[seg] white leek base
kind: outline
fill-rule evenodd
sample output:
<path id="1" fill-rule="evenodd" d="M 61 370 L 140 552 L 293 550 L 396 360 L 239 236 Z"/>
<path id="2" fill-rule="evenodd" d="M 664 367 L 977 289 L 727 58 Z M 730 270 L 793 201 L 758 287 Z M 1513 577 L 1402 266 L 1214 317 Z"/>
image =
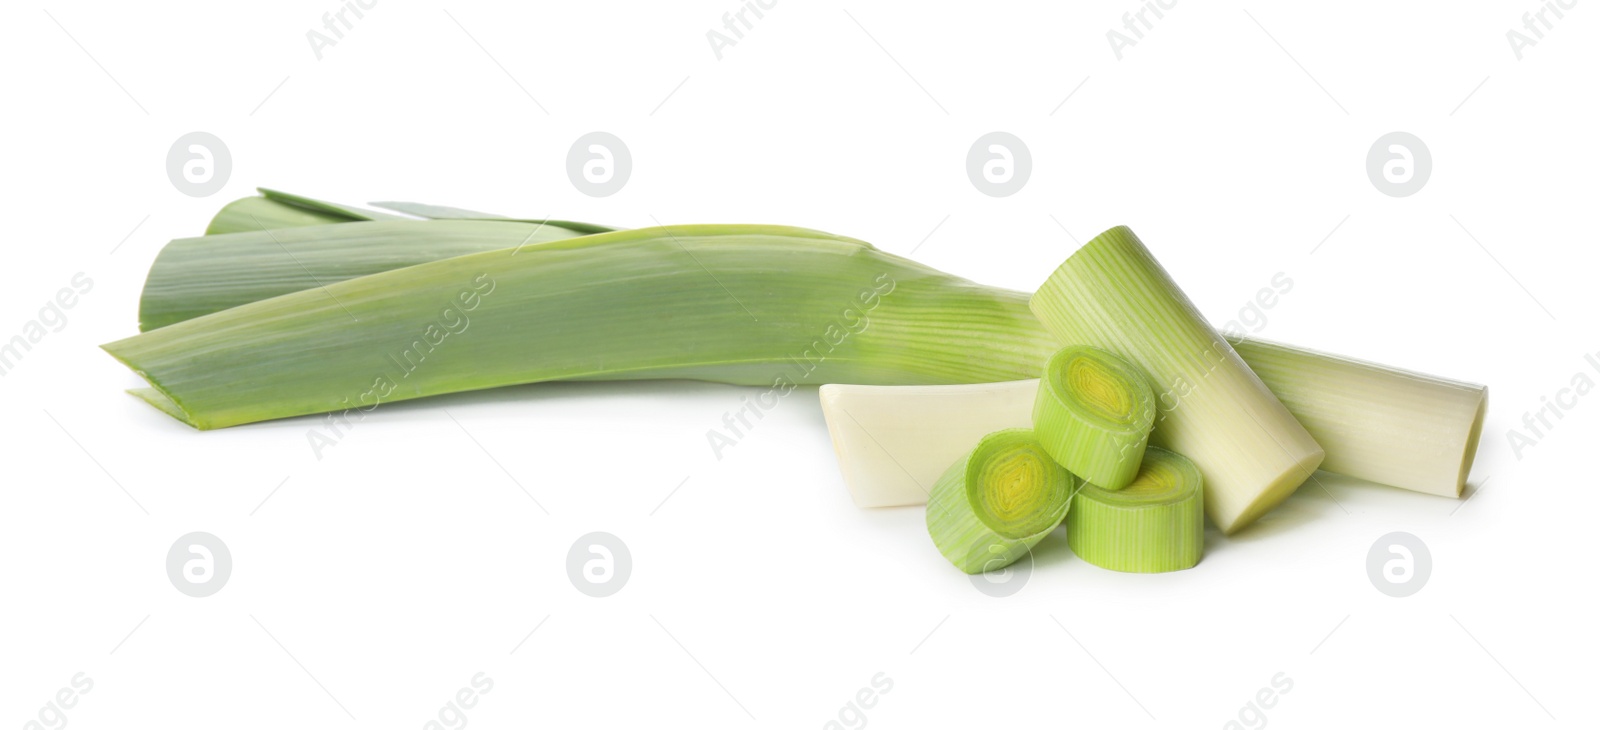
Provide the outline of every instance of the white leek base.
<path id="1" fill-rule="evenodd" d="M 1375 371 L 1365 385 L 1336 378 L 1329 372 L 1314 373 L 1318 382 L 1337 384 L 1338 401 L 1317 399 L 1314 382 L 1284 400 L 1296 417 L 1304 420 L 1326 452 L 1325 470 L 1374 482 L 1442 496 L 1459 497 L 1476 450 L 1487 390 L 1483 387 L 1410 374 L 1358 361 L 1328 358 L 1341 369 Z M 823 385 L 820 390 L 821 404 L 847 487 L 859 508 L 925 504 L 932 485 L 951 464 L 966 455 L 983 436 L 1004 428 L 1030 428 L 1038 379 L 983 384 L 928 386 Z M 1281 369 L 1268 379 L 1269 386 L 1286 384 Z"/>

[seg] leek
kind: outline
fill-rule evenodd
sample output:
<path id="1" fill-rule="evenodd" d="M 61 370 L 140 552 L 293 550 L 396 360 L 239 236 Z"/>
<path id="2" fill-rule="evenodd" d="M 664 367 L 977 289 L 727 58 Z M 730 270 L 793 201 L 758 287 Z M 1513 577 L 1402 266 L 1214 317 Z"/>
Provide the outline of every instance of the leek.
<path id="1" fill-rule="evenodd" d="M 1202 557 L 1204 538 L 1203 490 L 1201 473 L 1192 460 L 1158 447 L 1147 448 L 1138 476 L 1122 490 L 1112 491 L 1087 483 L 1076 494 L 1066 520 L 1068 544 L 1076 555 L 1089 563 L 1112 570 L 1139 573 L 1169 572 L 1194 567 Z"/>
<path id="2" fill-rule="evenodd" d="M 1229 344 L 1206 321 L 1130 229 L 1119 226 L 1102 233 L 1069 258 L 1044 283 L 1029 302 L 1034 314 L 1062 343 L 1098 346 L 1133 363 L 1151 377 L 1159 400 L 1159 410 L 1150 443 L 1191 456 L 1204 476 L 1206 513 L 1226 534 L 1242 529 L 1284 499 L 1317 468 L 1325 456 L 1322 448 L 1245 364 Z"/>
<path id="3" fill-rule="evenodd" d="M 518 248 L 465 255 L 340 281 L 219 311 L 104 345 L 105 349 L 151 384 L 143 396 L 196 428 L 209 429 L 305 414 L 370 410 L 384 403 L 439 394 L 550 380 L 684 378 L 768 387 L 780 397 L 802 383 L 937 384 L 1007 380 L 1033 375 L 1054 347 L 1045 332 L 1029 322 L 1025 295 L 977 285 L 849 239 L 790 227 L 737 225 L 658 228 L 612 232 Z M 430 223 L 355 223 L 316 227 L 319 237 L 348 228 L 394 225 L 392 245 L 434 240 L 439 226 L 489 227 L 513 242 L 534 233 L 537 223 L 438 221 Z"/>
<path id="4" fill-rule="evenodd" d="M 1415 491 L 1449 497 L 1460 497 L 1476 453 L 1487 407 L 1487 387 L 1257 340 L 1245 340 L 1234 345 L 1241 356 L 1327 452 L 1322 469 Z"/>
<path id="5" fill-rule="evenodd" d="M 257 301 L 304 290 L 316 290 L 344 280 L 454 257 L 578 237 L 580 233 L 554 226 L 475 221 L 447 221 L 385 220 L 250 231 L 174 240 L 162 249 L 152 266 L 140 299 L 140 330 L 147 331 Z"/>
<path id="6" fill-rule="evenodd" d="M 925 519 L 930 536 L 942 554 L 959 569 L 970 574 L 1000 569 L 1018 560 L 1062 522 L 1072 504 L 1072 494 L 1079 481 L 1051 459 L 1028 429 L 1008 429 L 989 434 L 945 471 L 932 488 Z"/>
<path id="7" fill-rule="evenodd" d="M 1095 347 L 1075 346 L 1062 349 L 1047 362 L 1033 410 L 1033 427 L 1040 441 L 1056 461 L 1077 476 L 1103 489 L 1116 490 L 1128 485 L 1138 473 L 1154 419 L 1154 397 L 1144 375 L 1125 362 Z"/>

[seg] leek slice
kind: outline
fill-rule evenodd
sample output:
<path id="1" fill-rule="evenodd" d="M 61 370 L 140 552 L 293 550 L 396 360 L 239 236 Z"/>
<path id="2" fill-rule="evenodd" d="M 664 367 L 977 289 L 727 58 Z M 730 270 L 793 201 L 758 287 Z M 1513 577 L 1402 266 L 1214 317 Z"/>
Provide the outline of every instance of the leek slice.
<path id="1" fill-rule="evenodd" d="M 790 227 L 734 225 L 657 228 L 599 234 L 529 246 L 458 256 L 347 280 L 226 309 L 104 345 L 104 349 L 146 379 L 193 427 L 208 429 L 305 414 L 375 408 L 382 403 L 453 392 L 560 379 L 685 378 L 770 387 L 773 402 L 804 383 L 934 384 L 1007 380 L 1034 374 L 1054 347 L 1042 329 L 1027 325 L 1026 295 L 974 284 L 850 239 Z M 348 228 L 394 226 L 396 242 L 410 235 L 434 241 L 437 227 L 480 227 L 510 240 L 528 236 L 537 226 L 505 222 L 352 223 L 318 227 L 319 236 Z"/>
<path id="2" fill-rule="evenodd" d="M 1000 569 L 1018 560 L 1062 522 L 1072 504 L 1072 493 L 1079 481 L 1053 461 L 1028 429 L 1011 429 L 993 432 L 979 440 L 976 446 L 950 466 L 933 485 L 925 518 L 930 536 L 942 554 L 959 569 L 970 574 Z"/>
<path id="3" fill-rule="evenodd" d="M 303 290 L 318 290 L 336 282 L 452 257 L 574 238 L 582 234 L 556 226 L 473 221 L 384 220 L 266 230 L 258 226 L 251 231 L 174 240 L 162 249 L 153 263 L 140 299 L 140 330 L 147 331 L 245 304 Z"/>
<path id="4" fill-rule="evenodd" d="M 1311 475 L 1324 458 L 1323 449 L 1207 322 L 1131 230 L 1118 226 L 1099 235 L 1064 262 L 1044 283 L 1029 303 L 1035 315 L 1062 343 L 1098 346 L 1129 361 L 1149 375 L 1157 390 L 1160 409 L 1149 443 L 1192 456 L 1205 479 L 1207 514 L 1226 534 L 1238 531 L 1278 504 Z"/>
<path id="5" fill-rule="evenodd" d="M 1033 426 L 1039 440 L 1056 461 L 1078 477 L 1109 491 L 1127 486 L 1138 474 L 1155 415 L 1153 393 L 1144 375 L 1125 362 L 1100 349 L 1084 346 L 1064 347 L 1047 361 L 1033 410 Z"/>
<path id="6" fill-rule="evenodd" d="M 1233 343 L 1238 352 L 1327 452 L 1322 469 L 1415 491 L 1450 497 L 1460 497 L 1477 451 L 1487 406 L 1487 387 L 1259 340 Z"/>
<path id="7" fill-rule="evenodd" d="M 1072 507 L 1066 518 L 1068 543 L 1074 553 L 1090 564 L 1121 572 L 1154 573 L 1187 569 L 1200 562 L 1204 540 L 1204 523 L 1202 475 L 1192 460 L 1156 446 L 1147 449 L 1137 477 L 1122 490 L 1112 491 L 1087 483 L 1074 495 Z"/>

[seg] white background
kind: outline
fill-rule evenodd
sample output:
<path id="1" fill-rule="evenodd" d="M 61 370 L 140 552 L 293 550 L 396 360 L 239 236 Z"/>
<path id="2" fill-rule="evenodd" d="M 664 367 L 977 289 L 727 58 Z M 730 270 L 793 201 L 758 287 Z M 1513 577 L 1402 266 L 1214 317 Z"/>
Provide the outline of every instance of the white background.
<path id="1" fill-rule="evenodd" d="M 1518 61 L 1505 36 L 1535 3 L 1178 4 L 1118 61 L 1105 36 L 1135 3 L 779 3 L 718 61 L 705 36 L 737 0 L 678 3 L 379 3 L 318 61 L 305 38 L 335 2 L 9 3 L 0 12 L 7 262 L 0 269 L 0 339 L 15 335 L 79 271 L 95 286 L 0 382 L 5 474 L 0 511 L 5 617 L 0 626 L 0 726 L 23 727 L 80 671 L 95 683 L 66 714 L 72 727 L 423 727 L 480 671 L 495 684 L 466 715 L 470 725 L 824 727 L 881 671 L 894 685 L 864 714 L 874 727 L 1061 723 L 1085 727 L 1225 727 L 1280 672 L 1294 684 L 1264 715 L 1270 726 L 1593 726 L 1595 475 L 1586 464 L 1600 429 L 1600 395 L 1587 395 L 1518 460 L 1506 434 L 1581 372 L 1600 382 L 1583 355 L 1600 351 L 1595 305 L 1596 9 L 1580 2 Z M 1214 323 L 1226 322 L 1280 271 L 1296 284 L 1267 314 L 1267 337 L 1491 385 L 1491 409 L 1465 502 L 1333 479 L 1306 489 L 1234 539 L 1208 534 L 1206 559 L 1192 571 L 1147 577 L 1102 571 L 1073 557 L 1058 533 L 1043 545 L 1025 590 L 1002 600 L 983 595 L 930 546 L 920 509 L 857 511 L 840 480 L 812 387 L 797 391 L 718 461 L 705 434 L 758 389 L 691 383 L 539 385 L 386 406 L 317 460 L 303 418 L 199 434 L 122 393 L 140 382 L 96 346 L 135 333 L 137 295 L 151 260 L 168 239 L 199 234 L 215 209 L 260 184 L 348 202 L 406 199 L 629 226 L 700 222 L 785 222 L 853 236 L 984 283 L 1031 290 L 1083 240 L 1114 224 L 1131 224 Z M 563 171 L 568 145 L 594 129 L 618 134 L 633 151 L 633 178 L 609 199 L 580 195 Z M 967 147 L 993 129 L 1015 133 L 1032 149 L 1033 179 L 1012 198 L 982 196 L 964 174 Z M 618 595 L 596 600 L 574 590 L 564 564 L 574 539 L 596 530 L 618 535 L 632 549 L 633 576 Z M 196 529 L 224 539 L 235 561 L 229 584 L 209 599 L 179 594 L 163 572 L 172 541 Z M 168 146 L 195 129 L 218 135 L 234 157 L 227 187 L 203 200 L 178 193 L 164 172 Z M 1368 147 L 1395 129 L 1420 136 L 1435 161 L 1429 184 L 1407 199 L 1381 195 L 1364 172 Z M 1421 593 L 1397 600 L 1373 589 L 1364 562 L 1375 539 L 1401 529 L 1430 546 L 1434 572 Z"/>

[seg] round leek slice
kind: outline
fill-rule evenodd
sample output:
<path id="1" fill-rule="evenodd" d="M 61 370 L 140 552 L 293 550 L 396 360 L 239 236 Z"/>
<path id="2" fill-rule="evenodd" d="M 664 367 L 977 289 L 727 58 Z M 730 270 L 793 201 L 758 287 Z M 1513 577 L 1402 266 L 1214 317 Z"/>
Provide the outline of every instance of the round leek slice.
<path id="1" fill-rule="evenodd" d="M 941 553 L 962 571 L 971 574 L 1003 568 L 1019 559 L 1061 523 L 1072 503 L 1071 494 L 1080 481 L 1055 462 L 1039 443 L 1030 429 L 1006 429 L 984 436 L 974 449 L 949 467 L 931 488 L 926 517 L 929 533 Z"/>
<path id="2" fill-rule="evenodd" d="M 1138 474 L 1155 416 L 1153 391 L 1142 372 L 1108 352 L 1088 346 L 1069 346 L 1050 357 L 1040 382 L 1033 413 L 1034 430 L 1041 444 L 1059 464 L 1083 480 L 1107 490 L 1118 490 L 1128 485 Z"/>
<path id="3" fill-rule="evenodd" d="M 1152 445 L 1146 449 L 1140 473 L 1123 490 L 1111 491 L 1087 483 L 1076 494 L 1066 521 L 1069 547 L 1084 561 L 1107 569 L 1136 573 L 1156 573 L 1187 569 L 1199 563 L 1203 549 L 1203 490 L 1201 472 L 1189 458 Z"/>

